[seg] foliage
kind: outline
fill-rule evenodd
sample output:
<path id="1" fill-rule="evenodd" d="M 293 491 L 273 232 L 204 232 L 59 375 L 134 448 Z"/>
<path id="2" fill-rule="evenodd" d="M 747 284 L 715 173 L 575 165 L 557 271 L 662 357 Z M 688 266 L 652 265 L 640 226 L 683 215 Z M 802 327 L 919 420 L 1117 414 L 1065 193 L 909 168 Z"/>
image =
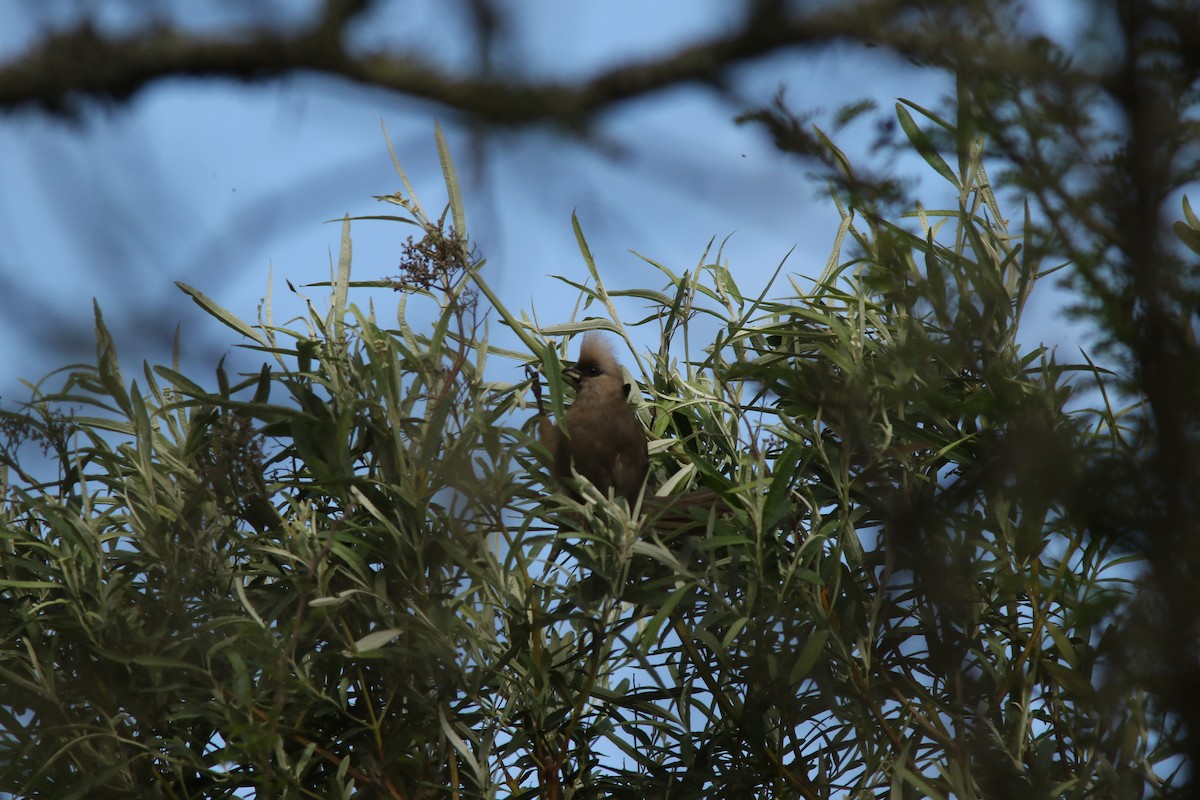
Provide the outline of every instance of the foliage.
<path id="1" fill-rule="evenodd" d="M 1125 412 L 1109 405 L 1102 370 L 1068 365 L 1016 336 L 1027 297 L 1047 268 L 1009 224 L 987 178 L 980 142 L 965 131 L 956 169 L 944 162 L 921 128 L 949 124 L 911 105 L 897 111 L 914 146 L 958 192 L 955 207 L 890 217 L 839 199 L 843 225 L 823 274 L 751 293 L 718 254 L 681 275 L 659 263 L 663 288 L 607 288 L 575 222 L 586 272 L 578 318 L 543 327 L 504 307 L 470 245 L 453 163 L 438 135 L 450 202 L 442 218 L 428 216 L 411 189 L 383 198 L 402 212 L 382 219 L 417 226 L 398 279 L 352 282 L 348 219 L 327 311 L 312 303 L 304 319 L 246 324 L 191 286 L 183 290 L 267 359 L 260 373 L 230 378 L 219 366 L 215 392 L 169 366 L 148 367 L 128 381 L 97 310 L 98 363 L 69 369 L 60 392 L 40 391 L 22 412 L 8 412 L 0 587 L 0 789 L 29 797 L 876 797 L 1118 797 L 1167 793 L 1180 762 L 1177 722 L 1120 668 L 1123 640 L 1112 620 L 1137 604 L 1135 554 L 1091 533 L 1095 469 L 1135 461 Z M 561 357 L 569 335 L 601 327 L 626 345 L 653 460 L 648 491 L 667 496 L 668 514 L 547 494 L 546 455 L 528 432 L 527 381 L 496 380 L 538 364 L 561 408 Z M 667 527 L 671 499 L 702 487 L 722 499 Z M 350 299 L 389 288 L 399 292 L 394 328 Z M 43 442 L 56 480 L 38 481 L 27 444 Z M 409 301 L 437 303 L 432 329 L 410 324 Z M 480 305 L 505 324 L 512 345 L 488 340 Z M 615 298 L 644 301 L 645 317 L 624 323 Z"/>

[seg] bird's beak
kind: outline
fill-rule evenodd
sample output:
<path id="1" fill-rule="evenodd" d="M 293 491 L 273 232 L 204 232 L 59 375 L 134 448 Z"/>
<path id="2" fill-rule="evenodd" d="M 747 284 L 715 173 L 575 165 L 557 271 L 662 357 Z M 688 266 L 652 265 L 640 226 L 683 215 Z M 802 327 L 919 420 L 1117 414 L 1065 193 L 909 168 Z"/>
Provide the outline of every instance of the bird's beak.
<path id="1" fill-rule="evenodd" d="M 564 368 L 562 371 L 563 376 L 569 381 L 574 388 L 578 389 L 582 380 L 582 373 L 574 362 L 564 362 Z"/>

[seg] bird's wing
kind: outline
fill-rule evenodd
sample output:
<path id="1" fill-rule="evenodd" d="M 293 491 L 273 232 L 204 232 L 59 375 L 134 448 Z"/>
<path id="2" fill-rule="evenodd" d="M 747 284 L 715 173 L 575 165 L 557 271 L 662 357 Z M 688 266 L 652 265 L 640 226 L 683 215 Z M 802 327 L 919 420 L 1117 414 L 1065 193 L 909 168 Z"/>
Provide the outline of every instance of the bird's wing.
<path id="1" fill-rule="evenodd" d="M 637 423 L 621 430 L 614 447 L 615 455 L 613 466 L 613 486 L 619 495 L 626 497 L 632 507 L 645 479 L 648 466 L 648 457 L 644 432 Z"/>
<path id="2" fill-rule="evenodd" d="M 540 415 L 537 421 L 539 437 L 544 447 L 552 454 L 556 454 L 562 437 L 562 432 L 546 415 Z"/>

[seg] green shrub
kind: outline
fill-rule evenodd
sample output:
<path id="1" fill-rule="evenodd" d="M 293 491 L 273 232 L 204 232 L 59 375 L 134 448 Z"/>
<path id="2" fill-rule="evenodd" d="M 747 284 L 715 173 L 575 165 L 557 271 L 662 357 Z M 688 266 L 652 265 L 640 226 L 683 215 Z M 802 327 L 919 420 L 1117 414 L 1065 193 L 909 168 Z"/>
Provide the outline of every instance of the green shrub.
<path id="1" fill-rule="evenodd" d="M 874 797 L 1134 796 L 1164 790 L 1178 748 L 1170 716 L 1149 705 L 1135 682 L 1105 682 L 1105 665 L 1124 657 L 1110 623 L 1134 601 L 1135 556 L 1092 534 L 1096 469 L 1133 460 L 1121 411 L 1084 407 L 1105 376 L 1017 340 L 1024 304 L 1045 268 L 1007 224 L 976 149 L 951 170 L 898 105 L 913 145 L 958 192 L 958 206 L 891 218 L 838 201 L 843 223 L 823 275 L 743 288 L 719 254 L 680 276 L 661 264 L 658 289 L 606 287 L 575 221 L 585 268 L 576 318 L 541 327 L 500 303 L 470 242 L 450 155 L 437 137 L 451 202 L 435 219 L 406 191 L 386 198 L 415 229 L 398 276 L 352 283 L 349 219 L 327 310 L 284 324 L 242 322 L 191 286 L 182 289 L 266 359 L 260 373 L 230 377 L 218 366 L 215 391 L 165 365 L 127 379 L 97 309 L 97 365 L 69 368 L 62 388 L 4 416 L 5 503 L 0 538 L 0 789 L 27 797 Z M 530 383 L 494 380 L 537 364 L 561 413 L 561 365 L 571 333 L 608 329 L 642 391 L 633 394 L 652 441 L 649 494 L 719 496 L 674 527 L 601 500 L 581 504 L 547 491 L 547 459 L 530 426 Z M 409 323 L 406 301 L 430 297 L 440 310 L 433 327 Z M 28 445 L 41 443 L 55 478 L 38 481 Z M 622 321 L 614 297 L 645 302 L 643 319 Z M 504 346 L 488 341 L 483 316 L 506 326 Z M 717 334 L 702 343 L 689 329 L 699 317 Z M 394 324 L 375 315 L 398 299 Z"/>

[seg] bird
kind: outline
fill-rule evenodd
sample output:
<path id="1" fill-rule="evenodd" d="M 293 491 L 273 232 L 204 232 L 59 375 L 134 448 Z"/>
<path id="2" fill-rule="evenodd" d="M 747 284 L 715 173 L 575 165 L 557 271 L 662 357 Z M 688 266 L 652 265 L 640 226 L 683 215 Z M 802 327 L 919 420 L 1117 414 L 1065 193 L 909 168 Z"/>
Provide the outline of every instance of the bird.
<path id="1" fill-rule="evenodd" d="M 565 414 L 564 424 L 560 429 L 542 412 L 538 424 L 540 441 L 554 459 L 553 471 L 560 484 L 576 501 L 583 498 L 566 482 L 574 472 L 591 482 L 602 495 L 623 499 L 632 511 L 636 506 L 647 474 L 649 461 L 646 432 L 629 401 L 631 384 L 625 382 L 621 369 L 610 344 L 602 335 L 594 331 L 586 333 L 581 342 L 578 361 L 568 366 L 563 373 L 576 389 L 575 399 Z"/>

